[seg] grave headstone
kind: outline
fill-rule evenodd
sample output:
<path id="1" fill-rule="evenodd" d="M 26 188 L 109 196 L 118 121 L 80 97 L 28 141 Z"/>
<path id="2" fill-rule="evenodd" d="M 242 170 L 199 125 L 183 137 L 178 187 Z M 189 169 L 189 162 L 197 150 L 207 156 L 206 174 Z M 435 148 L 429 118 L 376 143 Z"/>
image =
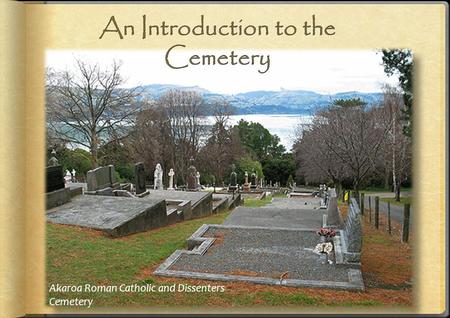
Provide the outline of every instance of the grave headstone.
<path id="1" fill-rule="evenodd" d="M 154 189 L 162 190 L 163 188 L 163 170 L 160 164 L 158 163 L 155 168 L 154 177 Z"/>
<path id="2" fill-rule="evenodd" d="M 113 164 L 105 167 L 99 167 L 88 171 L 86 177 L 87 185 L 87 189 L 88 193 L 101 190 L 108 188 L 117 188 L 118 184 L 116 180 L 115 170 Z"/>
<path id="3" fill-rule="evenodd" d="M 113 187 L 118 184 L 117 183 L 116 175 L 114 165 L 109 165 L 108 167 L 109 171 L 109 175 L 111 187 Z"/>
<path id="4" fill-rule="evenodd" d="M 59 166 L 50 166 L 46 168 L 46 192 L 51 192 L 56 190 L 63 189 L 65 186 L 62 166 L 57 165 Z"/>
<path id="5" fill-rule="evenodd" d="M 171 168 L 168 174 L 169 178 L 169 185 L 168 190 L 174 190 L 173 183 L 173 179 L 175 174 L 173 168 Z"/>
<path id="6" fill-rule="evenodd" d="M 197 190 L 197 169 L 195 168 L 196 167 L 192 165 L 188 167 L 187 185 L 187 189 L 190 190 Z"/>
<path id="7" fill-rule="evenodd" d="M 248 173 L 249 172 L 245 171 L 245 182 L 243 186 L 243 191 L 250 191 L 250 185 L 248 181 Z"/>
<path id="8" fill-rule="evenodd" d="M 233 163 L 232 167 L 232 171 L 230 175 L 230 183 L 228 189 L 230 191 L 235 191 L 237 188 L 237 173 L 235 171 L 235 166 Z"/>
<path id="9" fill-rule="evenodd" d="M 251 189 L 256 189 L 257 185 L 257 176 L 255 172 L 254 171 L 251 175 Z"/>
<path id="10" fill-rule="evenodd" d="M 344 252 L 344 257 L 347 262 L 360 262 L 360 258 L 362 246 L 362 232 L 361 215 L 359 207 L 355 199 L 351 198 L 350 200 L 349 211 L 345 224 L 343 232 L 345 237 L 346 244 L 346 249 Z"/>
<path id="11" fill-rule="evenodd" d="M 145 167 L 143 163 L 141 162 L 135 164 L 135 192 L 136 194 L 140 194 L 146 191 L 145 180 Z"/>
<path id="12" fill-rule="evenodd" d="M 65 182 L 63 170 L 61 166 L 51 166 L 46 168 L 46 208 L 49 209 L 66 203 L 70 201 L 71 197 L 71 193 L 70 188 L 65 188 Z"/>
<path id="13" fill-rule="evenodd" d="M 341 224 L 341 220 L 339 215 L 337 199 L 337 195 L 335 189 L 333 188 L 328 191 L 328 203 L 326 209 L 327 207 L 327 216 L 328 224 L 331 226 L 340 226 Z"/>

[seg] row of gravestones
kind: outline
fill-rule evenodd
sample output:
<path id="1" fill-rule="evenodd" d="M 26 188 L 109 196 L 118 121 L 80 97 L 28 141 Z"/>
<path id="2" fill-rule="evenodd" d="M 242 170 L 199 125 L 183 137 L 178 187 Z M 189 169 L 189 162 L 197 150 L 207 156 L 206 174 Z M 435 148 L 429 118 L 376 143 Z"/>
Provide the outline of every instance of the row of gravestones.
<path id="1" fill-rule="evenodd" d="M 135 190 L 136 194 L 140 194 L 146 192 L 146 182 L 145 184 L 146 174 L 144 163 L 140 162 L 135 165 Z M 187 184 L 187 190 L 197 190 L 201 187 L 200 182 L 200 174 L 195 167 L 196 166 L 191 165 L 188 169 Z M 163 190 L 163 170 L 159 162 L 156 166 L 154 173 L 154 189 Z M 169 186 L 166 190 L 175 190 L 174 183 L 174 179 L 175 173 L 172 167 L 168 173 L 169 179 Z"/>
<path id="2" fill-rule="evenodd" d="M 351 199 L 347 216 L 344 225 L 338 209 L 337 194 L 333 187 L 326 192 L 327 200 L 327 217 L 326 221 L 328 227 L 341 228 L 343 225 L 342 236 L 343 234 L 342 240 L 344 240 L 343 244 L 345 247 L 343 251 L 343 255 L 346 262 L 353 263 L 360 263 L 360 258 L 362 246 L 362 231 L 361 214 L 359 206 L 355 199 Z M 325 188 L 321 189 L 325 191 Z"/>
<path id="3" fill-rule="evenodd" d="M 251 175 L 250 184 L 248 178 L 248 173 L 246 170 L 244 176 L 245 177 L 244 188 L 244 190 L 255 189 L 257 188 L 258 184 L 258 178 L 256 173 L 254 171 Z M 234 191 L 238 189 L 237 178 L 237 174 L 235 171 L 235 166 L 233 163 L 232 167 L 232 171 L 230 175 L 230 183 L 228 189 L 230 191 Z M 262 179 L 260 180 L 261 184 L 260 186 L 262 187 Z"/>

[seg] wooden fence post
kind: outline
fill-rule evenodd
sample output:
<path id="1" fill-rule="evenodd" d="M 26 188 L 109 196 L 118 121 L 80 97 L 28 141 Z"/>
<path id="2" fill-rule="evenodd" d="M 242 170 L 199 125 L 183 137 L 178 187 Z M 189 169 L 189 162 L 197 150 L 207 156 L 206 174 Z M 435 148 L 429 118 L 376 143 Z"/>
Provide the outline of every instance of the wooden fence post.
<path id="1" fill-rule="evenodd" d="M 402 238 L 402 242 L 407 243 L 409 239 L 409 230 L 410 212 L 410 204 L 405 204 L 404 207 L 403 223 Z"/>
<path id="2" fill-rule="evenodd" d="M 375 198 L 375 228 L 378 229 L 379 227 L 379 198 L 377 195 Z"/>
<path id="3" fill-rule="evenodd" d="M 369 211 L 369 223 L 373 222 L 372 221 L 372 216 L 371 201 L 371 196 L 368 197 Z"/>
<path id="4" fill-rule="evenodd" d="M 360 193 L 360 206 L 361 214 L 364 215 L 364 193 Z"/>
<path id="5" fill-rule="evenodd" d="M 388 212 L 387 210 L 388 224 L 388 233 L 391 234 L 391 218 L 390 211 L 391 213 L 390 208 L 390 202 L 387 202 L 387 206 Z"/>

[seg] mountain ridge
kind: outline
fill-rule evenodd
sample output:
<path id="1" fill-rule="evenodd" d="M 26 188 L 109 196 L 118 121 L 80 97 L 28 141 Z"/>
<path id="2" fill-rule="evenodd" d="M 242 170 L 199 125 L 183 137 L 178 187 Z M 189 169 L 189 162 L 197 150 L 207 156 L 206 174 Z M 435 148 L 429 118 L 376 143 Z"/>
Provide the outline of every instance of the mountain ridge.
<path id="1" fill-rule="evenodd" d="M 218 97 L 227 100 L 235 110 L 236 114 L 300 114 L 311 113 L 319 108 L 327 106 L 335 99 L 360 98 L 369 105 L 373 105 L 380 102 L 382 94 L 377 92 L 368 93 L 353 91 L 340 92 L 332 94 L 322 94 L 317 92 L 306 90 L 293 90 L 283 89 L 278 91 L 270 90 L 260 90 L 236 93 L 237 94 L 224 94 L 213 92 L 196 85 L 188 86 L 169 84 L 150 84 L 141 86 L 143 92 L 143 96 L 151 100 L 155 100 L 167 91 L 171 89 L 176 89 L 186 91 L 195 91 L 201 94 L 207 102 Z"/>

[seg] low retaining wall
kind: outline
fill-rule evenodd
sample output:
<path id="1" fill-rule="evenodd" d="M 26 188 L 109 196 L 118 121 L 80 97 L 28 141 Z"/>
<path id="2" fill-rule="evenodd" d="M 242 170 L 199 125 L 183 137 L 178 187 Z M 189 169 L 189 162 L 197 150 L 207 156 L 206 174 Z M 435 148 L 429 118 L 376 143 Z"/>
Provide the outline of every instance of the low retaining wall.
<path id="1" fill-rule="evenodd" d="M 61 189 L 49 192 L 46 193 L 46 209 L 50 209 L 64 204 L 70 201 L 72 196 L 71 197 L 71 192 L 69 188 L 63 188 Z"/>
<path id="2" fill-rule="evenodd" d="M 191 219 L 203 217 L 211 215 L 212 213 L 213 206 L 212 201 L 212 193 L 208 193 L 208 195 L 203 198 L 196 203 L 196 204 L 192 206 L 192 212 Z M 190 218 L 185 218 L 186 221 Z"/>

